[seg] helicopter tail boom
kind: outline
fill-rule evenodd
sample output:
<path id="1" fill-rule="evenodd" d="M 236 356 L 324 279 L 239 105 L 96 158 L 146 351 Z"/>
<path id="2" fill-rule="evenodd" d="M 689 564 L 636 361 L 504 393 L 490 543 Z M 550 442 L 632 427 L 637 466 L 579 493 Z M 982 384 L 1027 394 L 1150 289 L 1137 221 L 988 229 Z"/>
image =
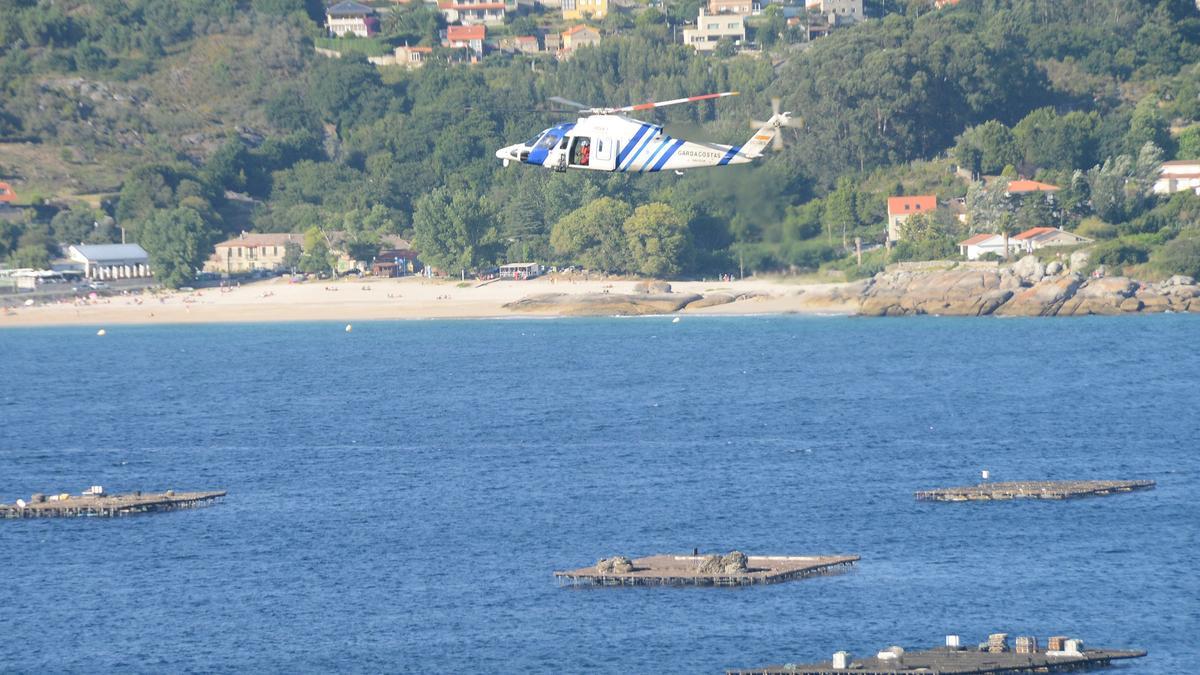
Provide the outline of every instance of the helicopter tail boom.
<path id="1" fill-rule="evenodd" d="M 741 163 L 737 160 L 748 161 L 760 157 L 766 148 L 780 131 L 781 127 L 790 125 L 790 112 L 775 113 L 768 121 L 752 135 L 751 139 L 744 144 L 737 156 L 729 163 Z"/>

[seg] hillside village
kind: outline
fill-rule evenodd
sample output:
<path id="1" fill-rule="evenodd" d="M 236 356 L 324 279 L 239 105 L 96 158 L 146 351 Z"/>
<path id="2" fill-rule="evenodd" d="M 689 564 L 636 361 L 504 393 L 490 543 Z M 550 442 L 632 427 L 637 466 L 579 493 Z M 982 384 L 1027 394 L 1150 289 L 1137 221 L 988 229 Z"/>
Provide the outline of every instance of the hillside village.
<path id="1" fill-rule="evenodd" d="M 0 103 L 0 291 L 16 292 L 56 278 L 137 279 L 174 286 L 251 274 L 491 276 L 512 265 L 583 268 L 600 275 L 668 277 L 814 273 L 831 280 L 866 278 L 894 264 L 934 260 L 1000 262 L 1031 255 L 1090 261 L 1069 266 L 1089 274 L 1125 273 L 1153 279 L 1200 274 L 1200 103 L 1194 55 L 1200 54 L 1200 15 L 1190 2 L 1128 12 L 1119 20 L 1143 26 L 1118 64 L 1101 45 L 1117 12 L 1080 21 L 1070 8 L 1033 20 L 1020 0 L 994 7 L 969 0 L 870 4 L 857 0 L 813 0 L 805 4 L 711 0 L 690 5 L 592 0 L 275 3 L 231 4 L 223 17 L 189 18 L 171 28 L 179 42 L 152 59 L 130 41 L 108 43 L 76 14 L 33 18 L 40 9 L 16 9 L 0 59 L 9 96 Z M 548 95 L 617 104 L 730 89 L 744 90 L 741 99 L 656 113 L 658 121 L 693 129 L 688 136 L 737 139 L 777 96 L 803 123 L 785 133 L 786 147 L 747 170 L 707 170 L 665 180 L 502 169 L 491 153 L 565 115 L 540 112 Z M 1007 22 L 1041 37 L 978 38 L 969 25 L 996 27 Z M 1093 40 L 1052 44 L 1056 24 L 1092 34 Z M 131 14 L 129 34 L 143 37 L 167 28 Z M 872 47 L 882 42 L 910 53 L 898 62 Z M 196 68 L 225 49 L 218 69 Z M 229 76 L 254 85 L 228 88 Z"/>

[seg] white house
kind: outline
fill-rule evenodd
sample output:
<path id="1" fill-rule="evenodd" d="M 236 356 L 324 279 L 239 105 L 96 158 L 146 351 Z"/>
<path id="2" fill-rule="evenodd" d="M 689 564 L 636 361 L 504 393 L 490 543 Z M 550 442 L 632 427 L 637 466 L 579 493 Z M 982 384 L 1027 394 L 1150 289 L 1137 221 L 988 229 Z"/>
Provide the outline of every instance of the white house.
<path id="1" fill-rule="evenodd" d="M 711 15 L 706 13 L 705 8 L 701 6 L 697 20 L 696 28 L 684 29 L 684 44 L 693 47 L 698 51 L 710 51 L 715 50 L 720 40 L 727 38 L 732 39 L 736 45 L 744 42 L 746 38 L 745 16 L 734 14 Z"/>
<path id="2" fill-rule="evenodd" d="M 1014 235 L 1011 239 L 1020 242 L 1021 247 L 1025 252 L 1030 253 L 1036 250 L 1049 247 L 1068 246 L 1090 243 L 1094 240 L 1056 228 L 1048 227 L 1035 227 Z"/>
<path id="3" fill-rule="evenodd" d="M 865 18 L 863 6 L 863 0 L 807 0 L 806 9 L 818 11 L 827 20 L 830 25 L 839 25 L 857 22 Z"/>
<path id="4" fill-rule="evenodd" d="M 1200 194 L 1200 160 L 1178 160 L 1164 163 L 1160 170 L 1160 176 L 1156 181 L 1153 187 L 1153 192 L 1157 194 L 1170 194 L 1187 190 L 1193 190 L 1196 194 Z"/>
<path id="5" fill-rule="evenodd" d="M 113 279 L 138 278 L 151 276 L 148 254 L 139 244 L 111 244 L 91 245 L 79 244 L 68 247 L 68 259 L 82 264 L 84 275 L 89 278 L 109 280 Z"/>
<path id="6" fill-rule="evenodd" d="M 1004 236 L 997 234 L 984 233 L 975 235 L 958 243 L 961 253 L 966 256 L 968 260 L 977 260 L 982 256 L 988 253 L 993 253 L 1004 258 L 1005 243 Z M 1023 245 L 1013 237 L 1010 237 L 1008 247 L 1010 255 L 1020 252 Z"/>
<path id="7" fill-rule="evenodd" d="M 378 28 L 378 22 L 373 8 L 356 2 L 345 1 L 326 8 L 326 28 L 330 34 L 339 37 L 351 34 L 361 37 L 368 37 L 377 32 Z"/>

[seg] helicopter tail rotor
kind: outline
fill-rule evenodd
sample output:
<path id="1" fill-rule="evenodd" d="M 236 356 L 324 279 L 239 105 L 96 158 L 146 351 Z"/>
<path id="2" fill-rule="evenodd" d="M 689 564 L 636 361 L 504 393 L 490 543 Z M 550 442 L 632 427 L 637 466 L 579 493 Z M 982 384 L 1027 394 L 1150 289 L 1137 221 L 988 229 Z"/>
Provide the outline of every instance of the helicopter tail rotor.
<path id="1" fill-rule="evenodd" d="M 781 113 L 781 98 L 775 97 L 771 99 L 773 116 L 768 121 L 750 120 L 750 128 L 758 130 L 771 125 L 775 126 L 771 144 L 773 150 L 780 151 L 784 148 L 783 134 L 779 131 L 779 127 L 803 127 L 803 120 L 799 118 L 792 118 L 790 113 Z"/>

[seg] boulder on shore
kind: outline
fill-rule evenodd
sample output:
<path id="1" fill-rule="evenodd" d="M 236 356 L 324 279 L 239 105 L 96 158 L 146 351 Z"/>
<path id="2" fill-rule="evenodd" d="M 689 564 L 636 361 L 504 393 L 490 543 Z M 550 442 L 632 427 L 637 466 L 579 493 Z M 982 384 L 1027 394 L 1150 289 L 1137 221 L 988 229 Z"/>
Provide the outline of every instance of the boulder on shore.
<path id="1" fill-rule="evenodd" d="M 548 313 L 567 316 L 596 316 L 670 314 L 701 298 L 699 294 L 622 294 L 594 293 L 582 294 L 549 293 L 530 296 L 505 304 L 504 308 L 515 312 L 536 313 Z"/>
<path id="2" fill-rule="evenodd" d="M 995 269 L 955 269 L 930 273 L 895 272 L 876 275 L 873 284 L 864 290 L 859 313 L 866 316 L 894 316 L 918 314 L 934 314 L 960 316 L 978 316 L 991 314 L 1012 296 L 1012 291 L 1001 287 L 1001 273 Z"/>
<path id="3" fill-rule="evenodd" d="M 668 294 L 672 292 L 671 284 L 667 282 L 659 280 L 644 280 L 636 283 L 633 289 L 633 293 L 650 294 Z"/>
<path id="4" fill-rule="evenodd" d="M 1032 287 L 1018 292 L 994 313 L 999 315 L 1012 316 L 1051 316 L 1056 315 L 1065 302 L 1072 297 L 1083 281 L 1077 274 L 1044 279 Z"/>
<path id="5" fill-rule="evenodd" d="M 1012 270 L 1021 280 L 1024 285 L 1033 285 L 1040 281 L 1045 275 L 1045 267 L 1035 255 L 1027 255 L 1012 265 Z"/>
<path id="6" fill-rule="evenodd" d="M 1126 277 L 1107 277 L 1087 280 L 1079 287 L 1074 295 L 1064 303 L 1057 313 L 1064 316 L 1079 315 L 1114 315 L 1129 311 L 1126 301 L 1132 297 L 1138 288 L 1137 283 Z"/>

